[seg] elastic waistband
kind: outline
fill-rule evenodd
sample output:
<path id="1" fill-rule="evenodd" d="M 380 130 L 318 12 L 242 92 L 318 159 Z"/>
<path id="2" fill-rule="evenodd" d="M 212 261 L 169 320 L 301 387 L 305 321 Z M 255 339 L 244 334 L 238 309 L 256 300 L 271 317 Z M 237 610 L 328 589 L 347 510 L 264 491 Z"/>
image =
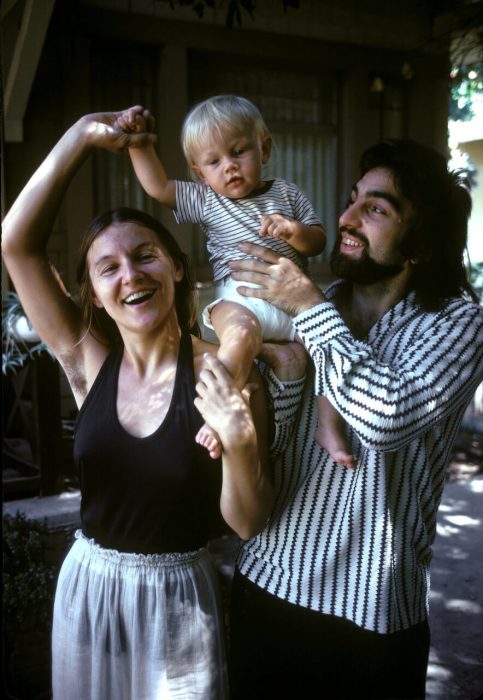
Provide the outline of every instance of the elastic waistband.
<path id="1" fill-rule="evenodd" d="M 84 533 L 80 529 L 75 532 L 75 537 L 89 553 L 99 559 L 124 565 L 132 566 L 147 565 L 151 567 L 164 567 L 185 565 L 189 565 L 199 560 L 208 554 L 206 548 L 201 548 L 197 550 L 188 552 L 173 552 L 149 554 L 125 552 L 119 552 L 118 550 L 105 548 L 100 545 L 93 539 L 86 537 Z"/>

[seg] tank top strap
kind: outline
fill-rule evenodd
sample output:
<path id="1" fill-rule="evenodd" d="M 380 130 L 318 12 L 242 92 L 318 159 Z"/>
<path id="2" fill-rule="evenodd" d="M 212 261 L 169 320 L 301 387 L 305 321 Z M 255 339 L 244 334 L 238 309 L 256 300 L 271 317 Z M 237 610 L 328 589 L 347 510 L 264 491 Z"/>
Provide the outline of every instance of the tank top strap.
<path id="1" fill-rule="evenodd" d="M 115 410 L 117 393 L 117 382 L 120 364 L 122 359 L 124 348 L 123 343 L 112 349 L 102 365 L 79 411 L 76 422 L 78 422 L 80 418 L 86 411 L 98 392 L 102 390 L 106 402 L 111 410 Z"/>
<path id="2" fill-rule="evenodd" d="M 179 389 L 186 402 L 186 407 L 194 417 L 199 419 L 200 415 L 193 403 L 193 399 L 196 395 L 195 387 L 196 381 L 195 382 L 194 363 L 192 337 L 188 331 L 182 330 L 180 341 L 177 373 L 179 380 Z"/>

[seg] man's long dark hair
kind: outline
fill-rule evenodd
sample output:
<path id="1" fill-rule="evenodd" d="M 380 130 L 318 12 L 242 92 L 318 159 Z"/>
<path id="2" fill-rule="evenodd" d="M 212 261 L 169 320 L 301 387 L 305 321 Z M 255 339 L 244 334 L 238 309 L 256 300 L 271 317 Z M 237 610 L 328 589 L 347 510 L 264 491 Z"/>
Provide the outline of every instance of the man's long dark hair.
<path id="1" fill-rule="evenodd" d="M 170 257 L 177 268 L 183 271 L 182 279 L 175 283 L 175 305 L 179 326 L 200 338 L 201 333 L 197 322 L 197 296 L 192 277 L 188 258 L 181 250 L 177 242 L 166 228 L 157 220 L 144 212 L 130 208 L 124 207 L 102 213 L 94 219 L 85 233 L 81 242 L 77 270 L 77 279 L 80 289 L 80 301 L 84 320 L 88 328 L 92 328 L 95 335 L 105 340 L 110 344 L 115 344 L 121 341 L 120 334 L 116 324 L 103 309 L 97 308 L 92 301 L 92 288 L 87 265 L 87 254 L 94 240 L 110 225 L 129 222 L 138 224 L 147 228 L 154 232 L 164 250 Z"/>
<path id="2" fill-rule="evenodd" d="M 361 177 L 373 168 L 382 167 L 392 172 L 396 188 L 413 206 L 415 214 L 401 248 L 402 254 L 408 259 L 416 259 L 410 285 L 416 294 L 416 301 L 427 310 L 438 310 L 448 299 L 466 294 L 476 302 L 477 296 L 470 283 L 464 261 L 464 254 L 467 242 L 467 227 L 472 205 L 468 181 L 463 171 L 449 171 L 446 160 L 441 154 L 431 148 L 409 140 L 392 139 L 378 144 L 364 151 L 360 163 Z"/>

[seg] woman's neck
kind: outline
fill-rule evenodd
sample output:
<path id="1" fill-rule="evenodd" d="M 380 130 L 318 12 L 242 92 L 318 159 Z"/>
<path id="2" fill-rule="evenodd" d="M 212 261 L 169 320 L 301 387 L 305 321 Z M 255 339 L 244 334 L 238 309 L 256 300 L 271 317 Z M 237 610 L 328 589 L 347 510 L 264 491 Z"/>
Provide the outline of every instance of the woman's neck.
<path id="1" fill-rule="evenodd" d="M 179 349 L 181 333 L 178 323 L 164 324 L 163 329 L 141 335 L 125 332 L 121 333 L 124 344 L 123 364 L 127 364 L 140 379 L 146 379 L 158 373 L 160 368 L 169 365 L 176 365 Z"/>

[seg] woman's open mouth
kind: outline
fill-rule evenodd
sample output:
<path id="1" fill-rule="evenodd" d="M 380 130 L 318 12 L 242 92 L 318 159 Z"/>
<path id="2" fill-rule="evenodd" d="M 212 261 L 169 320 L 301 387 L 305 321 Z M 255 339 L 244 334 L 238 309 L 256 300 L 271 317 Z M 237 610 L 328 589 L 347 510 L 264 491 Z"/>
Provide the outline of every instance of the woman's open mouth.
<path id="1" fill-rule="evenodd" d="M 154 294 L 156 290 L 152 289 L 153 290 L 146 290 L 135 292 L 126 297 L 123 302 L 128 305 L 135 305 L 140 304 L 146 301 L 151 298 Z"/>

